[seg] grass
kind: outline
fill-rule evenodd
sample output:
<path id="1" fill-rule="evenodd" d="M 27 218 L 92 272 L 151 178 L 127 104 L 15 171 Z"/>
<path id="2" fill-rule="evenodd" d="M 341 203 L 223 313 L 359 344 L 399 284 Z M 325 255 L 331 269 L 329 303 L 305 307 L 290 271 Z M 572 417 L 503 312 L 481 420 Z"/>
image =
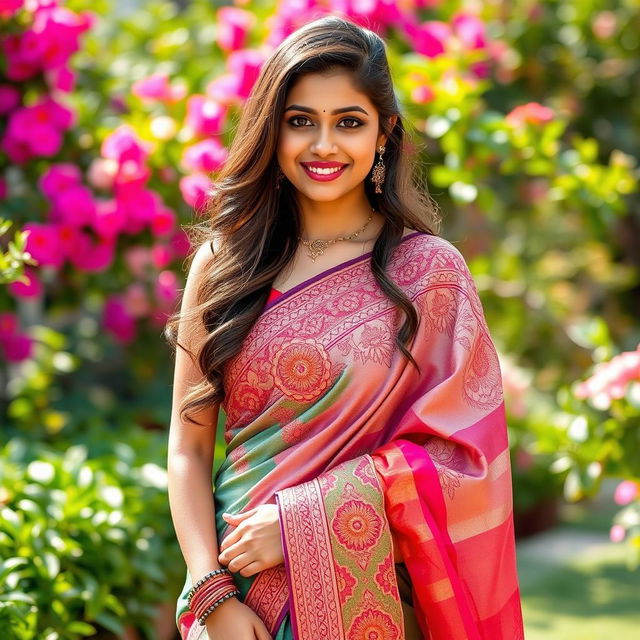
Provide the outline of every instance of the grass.
<path id="1" fill-rule="evenodd" d="M 585 506 L 569 505 L 562 510 L 562 524 L 552 530 L 518 542 L 518 566 L 527 640 L 637 640 L 640 636 L 640 569 L 632 569 L 628 561 L 629 551 L 624 544 L 609 543 L 608 532 L 612 517 L 618 507 L 605 496 Z"/>

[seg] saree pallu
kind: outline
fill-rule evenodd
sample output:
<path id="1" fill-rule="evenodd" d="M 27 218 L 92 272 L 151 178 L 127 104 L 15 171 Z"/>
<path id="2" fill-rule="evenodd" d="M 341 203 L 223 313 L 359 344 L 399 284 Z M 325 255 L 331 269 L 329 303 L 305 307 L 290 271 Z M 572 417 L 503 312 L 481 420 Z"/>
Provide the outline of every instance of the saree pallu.
<path id="1" fill-rule="evenodd" d="M 409 350 L 421 369 L 420 373 L 394 343 L 404 315 L 382 293 L 371 271 L 370 252 L 326 270 L 269 301 L 236 356 L 224 367 L 227 457 L 215 476 L 216 529 L 220 543 L 232 529 L 221 517 L 222 512 L 238 513 L 268 502 L 278 506 L 285 563 L 247 578 L 234 574 L 243 601 L 259 615 L 275 640 L 399 640 L 419 635 L 408 627 L 407 602 L 424 640 L 517 640 L 524 637 L 515 554 L 510 463 L 500 367 L 473 279 L 460 252 L 445 239 L 416 231 L 402 237 L 387 266 L 387 275 L 407 294 L 418 311 L 420 323 Z M 196 638 L 199 628 L 185 602 L 191 582 L 188 572 L 175 617 L 183 638 Z M 404 559 L 401 565 L 394 558 L 393 537 Z"/>

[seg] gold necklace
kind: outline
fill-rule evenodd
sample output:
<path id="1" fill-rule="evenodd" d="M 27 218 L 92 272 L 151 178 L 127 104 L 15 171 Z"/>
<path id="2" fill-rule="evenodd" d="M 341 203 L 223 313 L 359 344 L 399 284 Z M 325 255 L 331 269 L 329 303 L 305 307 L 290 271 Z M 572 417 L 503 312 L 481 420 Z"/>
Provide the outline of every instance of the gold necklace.
<path id="1" fill-rule="evenodd" d="M 375 210 L 372 206 L 372 212 L 363 227 L 351 235 L 345 236 L 341 236 L 332 240 L 312 240 L 314 241 L 305 240 L 300 237 L 298 238 L 304 246 L 309 248 L 308 254 L 311 258 L 312 262 L 315 262 L 316 258 L 324 253 L 325 249 L 330 245 L 342 240 L 349 240 L 358 236 L 367 227 L 373 216 Z"/>

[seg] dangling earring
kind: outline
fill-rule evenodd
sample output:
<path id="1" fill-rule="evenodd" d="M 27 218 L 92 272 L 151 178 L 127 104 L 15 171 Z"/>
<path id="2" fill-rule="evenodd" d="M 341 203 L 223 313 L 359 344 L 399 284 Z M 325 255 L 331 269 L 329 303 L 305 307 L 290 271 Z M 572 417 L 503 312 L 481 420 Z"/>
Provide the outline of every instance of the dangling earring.
<path id="1" fill-rule="evenodd" d="M 385 150 L 385 146 L 379 146 L 378 151 L 380 155 L 378 162 L 374 167 L 372 174 L 371 180 L 376 184 L 375 193 L 381 194 L 382 193 L 381 185 L 383 184 L 385 175 L 385 166 L 382 160 L 382 155 Z"/>
<path id="2" fill-rule="evenodd" d="M 278 173 L 276 179 L 276 183 L 275 187 L 276 189 L 280 189 L 280 187 L 281 181 L 284 176 L 284 174 L 279 166 L 278 171 Z"/>

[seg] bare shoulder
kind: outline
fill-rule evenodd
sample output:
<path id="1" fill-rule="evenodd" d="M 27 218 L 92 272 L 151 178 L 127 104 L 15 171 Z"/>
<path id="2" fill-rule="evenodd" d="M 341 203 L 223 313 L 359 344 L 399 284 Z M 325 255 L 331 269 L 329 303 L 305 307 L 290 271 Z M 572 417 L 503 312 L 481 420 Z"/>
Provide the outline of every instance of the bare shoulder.
<path id="1" fill-rule="evenodd" d="M 201 274 L 207 271 L 211 264 L 219 247 L 219 242 L 215 239 L 208 239 L 198 246 L 193 256 L 189 270 L 190 274 Z"/>

